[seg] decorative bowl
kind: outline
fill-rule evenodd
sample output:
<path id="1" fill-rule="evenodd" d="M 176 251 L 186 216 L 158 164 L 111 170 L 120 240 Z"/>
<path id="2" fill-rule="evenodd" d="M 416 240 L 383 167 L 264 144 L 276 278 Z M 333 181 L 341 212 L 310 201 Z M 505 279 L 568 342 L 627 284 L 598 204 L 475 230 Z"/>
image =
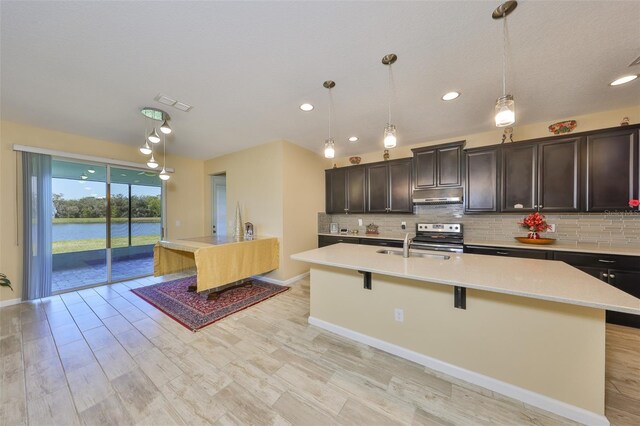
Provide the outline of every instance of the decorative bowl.
<path id="1" fill-rule="evenodd" d="M 360 163 L 361 161 L 361 157 L 357 156 L 352 156 L 354 157 L 350 157 L 349 160 L 351 164 L 356 165 Z"/>
<path id="2" fill-rule="evenodd" d="M 556 123 L 549 126 L 549 131 L 557 135 L 570 132 L 577 127 L 577 122 L 574 120 L 569 120 Z"/>
<path id="3" fill-rule="evenodd" d="M 543 245 L 555 243 L 556 239 L 550 238 L 541 238 L 533 239 L 526 237 L 515 237 L 516 240 L 522 243 L 533 244 L 539 244 Z"/>

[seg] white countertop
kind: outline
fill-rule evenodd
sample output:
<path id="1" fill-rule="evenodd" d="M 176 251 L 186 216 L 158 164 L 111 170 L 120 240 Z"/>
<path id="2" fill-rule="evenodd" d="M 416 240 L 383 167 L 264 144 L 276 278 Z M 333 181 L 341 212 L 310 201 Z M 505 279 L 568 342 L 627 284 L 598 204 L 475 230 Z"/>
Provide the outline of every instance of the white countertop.
<path id="1" fill-rule="evenodd" d="M 605 246 L 594 243 L 568 243 L 559 241 L 546 245 L 520 243 L 514 239 L 513 241 L 497 241 L 475 240 L 465 240 L 464 245 L 482 246 L 541 250 L 562 251 L 601 254 L 640 256 L 640 247 L 628 246 Z"/>
<path id="2" fill-rule="evenodd" d="M 556 251 L 565 251 L 586 253 L 601 254 L 619 255 L 640 256 L 640 246 L 619 246 L 599 245 L 595 243 L 573 243 L 558 241 L 552 244 L 546 245 L 541 245 L 521 243 L 515 240 L 511 241 L 505 241 L 471 240 L 465 239 L 464 245 L 495 247 L 515 248 Z M 402 241 L 405 235 L 375 235 L 318 233 L 318 235 L 340 237 L 370 238 L 377 239 L 397 240 Z M 415 236 L 415 233 L 410 233 L 411 238 Z"/>
<path id="3" fill-rule="evenodd" d="M 453 286 L 458 286 L 500 293 L 640 315 L 640 300 L 581 271 L 562 262 L 545 260 L 499 257 L 482 255 L 416 251 L 416 253 L 430 253 L 450 256 L 449 260 L 415 257 L 406 259 L 401 256 L 375 253 L 381 247 L 340 243 L 292 255 L 291 259 L 317 264 L 355 270 L 359 270 L 386 275 Z"/>

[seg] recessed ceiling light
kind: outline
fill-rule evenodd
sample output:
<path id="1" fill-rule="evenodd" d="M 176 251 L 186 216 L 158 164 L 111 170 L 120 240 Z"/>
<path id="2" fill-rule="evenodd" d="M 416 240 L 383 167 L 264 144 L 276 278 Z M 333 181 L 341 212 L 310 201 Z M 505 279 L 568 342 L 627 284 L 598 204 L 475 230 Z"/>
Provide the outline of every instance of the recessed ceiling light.
<path id="1" fill-rule="evenodd" d="M 634 75 L 629 75 L 621 77 L 617 79 L 610 83 L 610 86 L 615 86 L 624 84 L 634 80 L 638 78 L 638 74 L 632 74 Z"/>
<path id="2" fill-rule="evenodd" d="M 442 100 L 447 101 L 453 100 L 459 97 L 461 93 L 453 91 L 447 93 L 442 96 Z"/>
<path id="3" fill-rule="evenodd" d="M 308 103 L 301 104 L 299 108 L 303 111 L 308 112 L 313 110 L 314 109 L 313 105 L 312 105 Z"/>
<path id="4" fill-rule="evenodd" d="M 360 139 L 356 136 L 352 136 L 348 138 L 349 142 L 356 142 Z"/>

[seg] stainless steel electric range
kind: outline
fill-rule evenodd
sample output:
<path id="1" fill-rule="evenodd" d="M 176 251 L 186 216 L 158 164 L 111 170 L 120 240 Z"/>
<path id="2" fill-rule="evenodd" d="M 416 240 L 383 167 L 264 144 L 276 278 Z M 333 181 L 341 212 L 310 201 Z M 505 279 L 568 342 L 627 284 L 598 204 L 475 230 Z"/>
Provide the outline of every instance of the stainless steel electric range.
<path id="1" fill-rule="evenodd" d="M 418 223 L 416 226 L 416 235 L 411 244 L 412 249 L 443 251 L 458 253 L 463 253 L 463 224 L 436 224 Z"/>

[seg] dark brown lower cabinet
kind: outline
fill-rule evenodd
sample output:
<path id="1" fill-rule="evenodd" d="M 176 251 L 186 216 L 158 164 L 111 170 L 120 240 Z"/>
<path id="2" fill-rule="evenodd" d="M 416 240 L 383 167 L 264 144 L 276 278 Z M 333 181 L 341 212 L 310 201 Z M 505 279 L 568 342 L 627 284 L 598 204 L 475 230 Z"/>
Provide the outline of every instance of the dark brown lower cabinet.
<path id="1" fill-rule="evenodd" d="M 403 247 L 403 241 L 399 240 L 384 239 L 378 238 L 364 238 L 341 236 L 336 236 L 318 235 L 318 248 L 340 243 L 346 243 L 368 245 L 387 247 Z"/>
<path id="2" fill-rule="evenodd" d="M 397 240 L 393 240 L 374 238 L 360 238 L 360 244 L 365 245 L 369 245 L 386 247 L 403 248 L 403 241 Z"/>
<path id="3" fill-rule="evenodd" d="M 318 235 L 318 246 L 319 248 L 335 244 L 342 243 L 359 244 L 360 239 L 356 237 L 336 236 L 330 236 Z"/>
<path id="4" fill-rule="evenodd" d="M 544 250 L 508 248 L 477 246 L 464 246 L 464 253 L 491 255 L 509 257 L 540 259 L 550 259 L 549 252 Z"/>

